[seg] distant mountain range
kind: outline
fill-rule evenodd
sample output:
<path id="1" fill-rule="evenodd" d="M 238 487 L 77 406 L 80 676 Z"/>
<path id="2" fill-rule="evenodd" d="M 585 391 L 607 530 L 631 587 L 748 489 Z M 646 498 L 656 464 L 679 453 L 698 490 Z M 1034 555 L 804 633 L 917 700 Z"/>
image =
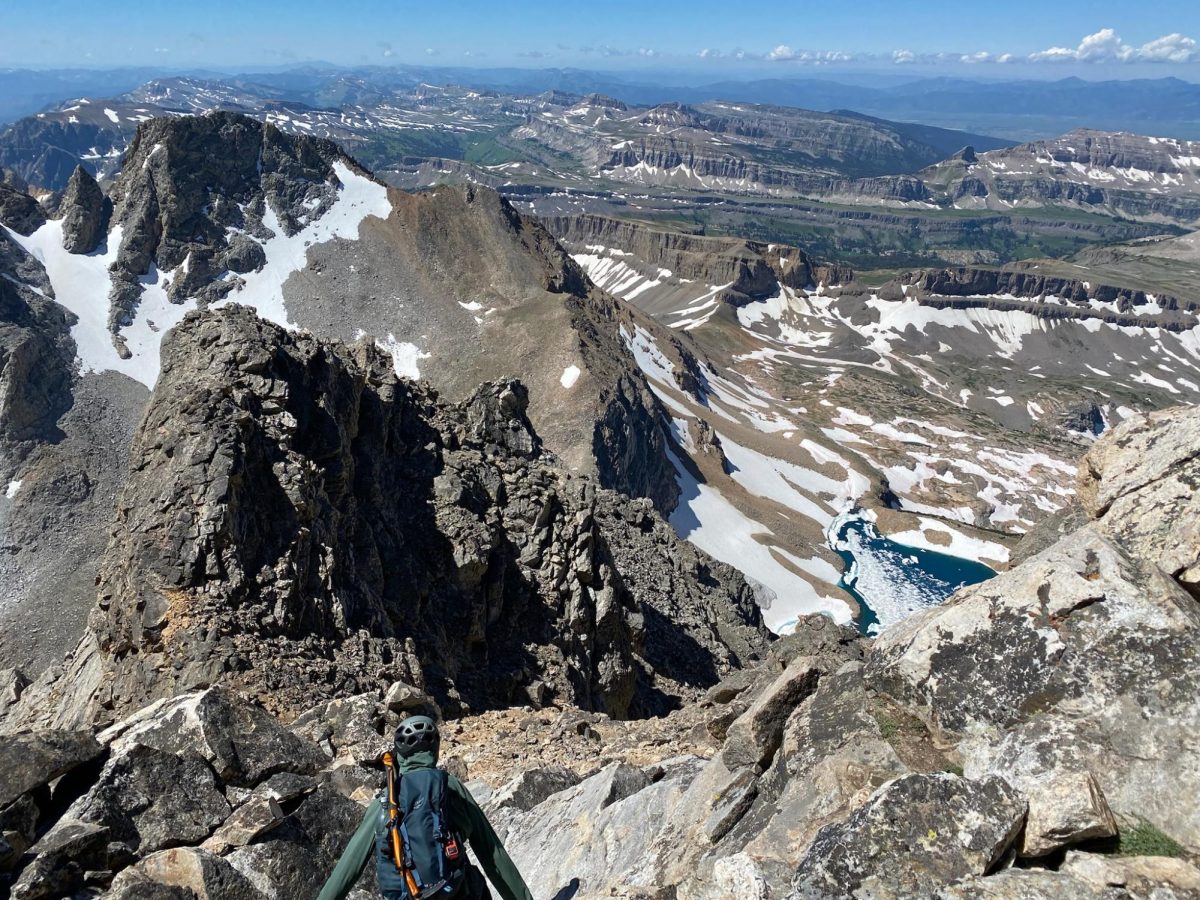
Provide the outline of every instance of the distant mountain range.
<path id="1" fill-rule="evenodd" d="M 17 186 L 62 192 L 79 164 L 106 184 L 118 171 L 139 124 L 153 117 L 175 117 L 219 110 L 248 114 L 289 134 L 329 138 L 396 188 L 421 191 L 446 182 L 492 186 L 524 210 L 542 216 L 589 214 L 659 220 L 673 227 L 807 246 L 817 254 L 867 268 L 956 264 L 990 264 L 1034 257 L 1065 257 L 1092 245 L 1181 233 L 1200 222 L 1200 143 L 1080 129 L 1050 140 L 1017 144 L 984 135 L 884 119 L 846 110 L 823 112 L 784 106 L 720 101 L 637 106 L 605 94 L 582 95 L 556 90 L 526 95 L 458 86 L 410 85 L 393 69 L 384 78 L 299 72 L 260 81 L 161 77 L 111 99 L 75 97 L 0 130 L 0 168 Z"/>
<path id="2" fill-rule="evenodd" d="M 349 78 L 328 82 L 296 99 L 294 90 L 237 80 L 175 78 L 152 80 L 114 99 L 76 98 L 13 123 L 0 134 L 0 164 L 33 185 L 54 190 L 63 188 L 78 163 L 102 178 L 114 172 L 139 123 L 152 117 L 191 114 L 217 109 L 247 113 L 292 133 L 332 138 L 364 162 L 387 172 L 426 158 L 466 161 L 509 181 L 541 183 L 546 175 L 582 186 L 601 174 L 607 180 L 781 196 L 828 190 L 844 180 L 906 174 L 940 162 L 968 144 L 982 151 L 1010 146 L 1012 142 L 948 129 L 887 121 L 851 112 L 827 113 L 785 107 L 717 102 L 695 105 L 668 103 L 639 108 L 600 94 L 584 96 L 556 91 L 522 95 L 450 86 L 381 87 Z"/>
<path id="3" fill-rule="evenodd" d="M 1095 82 L 1073 77 L 1054 81 L 1029 80 L 990 82 L 958 78 L 931 78 L 891 84 L 882 76 L 856 83 L 808 77 L 702 82 L 681 75 L 656 82 L 644 78 L 577 69 L 459 68 L 415 66 L 343 68 L 313 64 L 277 72 L 232 74 L 191 71 L 188 76 L 217 78 L 273 91 L 282 99 L 319 105 L 369 102 L 366 96 L 424 85 L 455 85 L 520 94 L 556 90 L 581 95 L 601 93 L 634 105 L 654 105 L 673 101 L 695 104 L 714 100 L 790 106 L 821 110 L 852 110 L 866 115 L 993 135 L 1017 142 L 1052 137 L 1077 126 L 1185 139 L 1200 139 L 1200 85 L 1173 78 Z M 38 71 L 0 69 L 0 123 L 31 114 L 67 96 L 113 96 L 153 78 L 179 76 L 181 72 L 154 69 Z"/>

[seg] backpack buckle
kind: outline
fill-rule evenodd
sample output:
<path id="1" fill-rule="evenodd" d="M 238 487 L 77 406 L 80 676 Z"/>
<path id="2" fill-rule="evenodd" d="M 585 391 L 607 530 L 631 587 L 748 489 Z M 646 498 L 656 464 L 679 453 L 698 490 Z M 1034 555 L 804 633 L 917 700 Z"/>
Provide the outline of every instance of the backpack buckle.
<path id="1" fill-rule="evenodd" d="M 417 900 L 424 900 L 440 892 L 448 886 L 448 882 L 445 878 L 435 883 L 424 887 L 417 896 Z"/>

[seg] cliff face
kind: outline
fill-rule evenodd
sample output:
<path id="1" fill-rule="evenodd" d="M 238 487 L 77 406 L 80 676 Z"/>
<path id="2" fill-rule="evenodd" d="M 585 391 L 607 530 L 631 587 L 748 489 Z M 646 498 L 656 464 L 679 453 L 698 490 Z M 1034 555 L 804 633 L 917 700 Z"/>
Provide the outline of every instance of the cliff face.
<path id="1" fill-rule="evenodd" d="M 655 229 L 651 226 L 597 216 L 582 215 L 543 218 L 541 222 L 556 237 L 580 253 L 595 245 L 632 253 L 640 260 L 670 271 L 676 277 L 697 280 L 707 284 L 726 284 L 729 299 L 762 299 L 777 295 L 781 285 L 801 289 L 821 284 L 838 284 L 850 281 L 854 274 L 847 266 L 817 262 L 798 248 L 732 238 L 708 237 Z"/>
<path id="2" fill-rule="evenodd" d="M 542 458 L 541 444 L 526 418 L 527 394 L 519 382 L 486 384 L 465 404 L 446 406 L 428 389 L 397 378 L 386 355 L 367 342 L 348 348 L 285 331 L 236 306 L 187 318 L 164 343 L 164 370 L 132 448 L 129 477 L 119 497 L 113 537 L 100 565 L 98 605 L 74 663 L 92 673 L 69 687 L 81 716 L 106 718 L 162 696 L 220 681 L 259 696 L 275 713 L 294 714 L 319 699 L 364 690 L 383 680 L 423 684 L 451 711 L 523 702 L 567 702 L 620 717 L 664 711 L 761 650 L 765 637 L 743 578 L 679 542 L 646 501 L 633 502 L 564 473 Z"/>
<path id="3" fill-rule="evenodd" d="M 963 208 L 1007 209 L 1024 206 L 1067 206 L 1140 220 L 1194 224 L 1200 219 L 1200 143 L 1078 128 L 1054 140 L 1037 141 L 981 154 L 964 153 L 919 173 L 935 199 Z"/>
<path id="4" fill-rule="evenodd" d="M 1046 318 L 1090 318 L 1119 325 L 1151 328 L 1161 327 L 1174 331 L 1185 331 L 1197 326 L 1200 302 L 1163 295 L 1148 296 L 1144 291 L 1077 279 L 1056 277 L 1015 269 L 984 269 L 964 267 L 917 273 L 905 280 L 919 291 L 935 296 L 921 298 L 922 303 L 935 306 L 982 306 L 999 309 L 1030 309 L 1029 304 L 1015 304 L 1011 298 L 1043 299 L 1053 297 L 1056 302 L 1037 304 L 1036 314 Z"/>

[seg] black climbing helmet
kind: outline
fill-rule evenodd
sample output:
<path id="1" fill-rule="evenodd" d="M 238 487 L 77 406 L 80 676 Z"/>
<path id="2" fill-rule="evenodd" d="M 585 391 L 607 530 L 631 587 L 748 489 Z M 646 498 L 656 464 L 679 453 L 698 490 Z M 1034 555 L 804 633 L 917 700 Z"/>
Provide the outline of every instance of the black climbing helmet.
<path id="1" fill-rule="evenodd" d="M 417 714 L 404 720 L 395 731 L 394 742 L 397 754 L 403 757 L 407 757 L 422 751 L 433 751 L 436 755 L 440 742 L 440 736 L 436 725 L 430 717 Z"/>

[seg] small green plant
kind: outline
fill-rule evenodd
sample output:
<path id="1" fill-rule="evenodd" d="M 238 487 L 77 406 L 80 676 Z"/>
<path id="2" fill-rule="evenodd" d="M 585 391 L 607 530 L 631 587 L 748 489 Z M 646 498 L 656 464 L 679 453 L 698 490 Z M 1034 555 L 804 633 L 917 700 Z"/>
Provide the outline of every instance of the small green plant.
<path id="1" fill-rule="evenodd" d="M 884 713 L 876 713 L 875 718 L 882 736 L 885 740 L 889 740 L 897 735 L 902 728 L 899 723 Z"/>
<path id="2" fill-rule="evenodd" d="M 1137 825 L 1130 829 L 1120 831 L 1118 851 L 1121 856 L 1155 856 L 1178 857 L 1183 855 L 1183 848 L 1179 843 L 1167 835 L 1146 819 L 1139 816 Z"/>
<path id="3" fill-rule="evenodd" d="M 949 762 L 944 767 L 944 771 L 954 774 L 961 777 L 964 773 L 962 765 L 954 762 Z"/>

